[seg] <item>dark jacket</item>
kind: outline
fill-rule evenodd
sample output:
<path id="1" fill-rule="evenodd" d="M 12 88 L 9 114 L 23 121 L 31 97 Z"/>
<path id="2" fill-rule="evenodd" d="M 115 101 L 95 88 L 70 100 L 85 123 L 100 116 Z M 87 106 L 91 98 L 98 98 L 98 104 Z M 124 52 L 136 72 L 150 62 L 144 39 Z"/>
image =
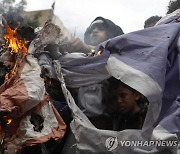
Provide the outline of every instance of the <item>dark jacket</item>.
<path id="1" fill-rule="evenodd" d="M 89 37 L 91 32 L 91 25 L 94 21 L 98 20 L 102 20 L 103 21 L 103 25 L 108 33 L 108 39 L 124 34 L 121 28 L 115 24 L 110 20 L 102 17 L 98 17 L 96 18 L 94 19 L 96 20 L 93 20 L 89 27 L 86 29 L 84 36 L 84 42 L 89 45 L 90 39 Z"/>
<path id="2" fill-rule="evenodd" d="M 113 130 L 117 131 L 121 131 L 127 129 L 141 129 L 143 125 L 146 115 L 148 107 L 148 103 L 146 102 L 140 107 L 140 111 L 139 111 L 135 113 L 129 117 L 120 115 L 119 113 L 115 113 L 114 115 Z"/>

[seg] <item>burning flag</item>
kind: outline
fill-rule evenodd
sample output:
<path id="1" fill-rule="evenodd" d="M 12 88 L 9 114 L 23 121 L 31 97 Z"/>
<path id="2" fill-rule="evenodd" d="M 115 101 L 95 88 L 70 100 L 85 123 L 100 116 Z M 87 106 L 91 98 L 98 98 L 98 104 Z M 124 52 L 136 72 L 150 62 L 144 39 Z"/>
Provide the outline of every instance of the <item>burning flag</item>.
<path id="1" fill-rule="evenodd" d="M 14 30 L 10 28 L 11 27 L 7 24 L 5 24 L 5 29 L 6 33 L 4 34 L 4 38 L 6 41 L 7 48 L 9 49 L 12 54 L 15 53 L 20 54 L 18 55 L 22 55 L 26 53 L 27 53 L 26 41 L 24 38 L 20 39 L 18 38 L 17 29 Z"/>
<path id="2" fill-rule="evenodd" d="M 5 32 L 4 36 L 5 40 L 5 53 L 0 57 L 3 63 L 7 66 L 11 64 L 10 72 L 6 75 L 7 77 L 5 82 L 0 88 L 0 115 L 5 114 L 2 118 L 7 126 L 8 124 L 8 131 L 5 131 L 3 125 L 0 129 L 1 133 L 5 132 L 5 136 L 1 140 L 4 146 L 0 149 L 2 150 L 6 151 L 12 147 L 16 153 L 24 146 L 30 146 L 45 142 L 52 138 L 55 140 L 61 139 L 64 135 L 66 129 L 66 125 L 50 101 L 48 96 L 45 90 L 44 84 L 44 80 L 40 77 L 41 69 L 36 58 L 30 52 L 26 45 L 26 40 L 22 37 L 18 37 L 17 29 L 13 30 L 7 25 L 5 25 Z M 43 43 L 42 38 L 36 39 L 39 41 L 38 47 L 49 41 L 53 42 L 55 40 L 48 28 L 49 28 L 47 23 L 42 31 L 47 37 L 43 37 L 45 40 Z M 34 43 L 33 40 L 30 51 L 34 51 L 38 48 Z M 39 118 L 34 119 L 39 119 L 38 123 L 33 120 L 34 116 Z M 53 29 L 53 24 L 50 24 L 52 27 Z M 49 33 L 50 37 L 47 36 L 48 35 Z"/>
<path id="3" fill-rule="evenodd" d="M 15 63 L 13 67 L 10 71 L 10 73 L 6 75 L 6 80 L 10 78 L 10 76 L 15 74 L 18 66 L 20 63 L 22 59 L 23 59 L 27 52 L 26 42 L 25 38 L 19 39 L 18 36 L 17 29 L 14 30 L 10 28 L 10 27 L 6 22 L 5 27 L 5 31 L 6 33 L 4 34 L 5 44 L 7 49 L 13 56 L 13 53 L 16 57 L 14 58 L 16 58 Z"/>

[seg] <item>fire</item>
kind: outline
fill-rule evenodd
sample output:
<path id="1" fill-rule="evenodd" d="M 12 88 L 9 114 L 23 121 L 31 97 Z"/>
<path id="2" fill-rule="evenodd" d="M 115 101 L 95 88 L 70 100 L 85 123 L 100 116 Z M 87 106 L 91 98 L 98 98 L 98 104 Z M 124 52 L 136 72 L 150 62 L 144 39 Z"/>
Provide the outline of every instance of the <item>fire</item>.
<path id="1" fill-rule="evenodd" d="M 18 65 L 18 60 L 16 60 L 16 61 L 13 68 L 9 71 L 11 72 L 5 75 L 5 80 L 8 80 L 10 77 L 10 75 L 14 75 L 16 71 L 16 69 Z"/>
<path id="2" fill-rule="evenodd" d="M 89 55 L 89 56 L 93 57 L 94 56 L 100 56 L 101 55 L 103 51 L 101 50 L 98 51 L 97 54 L 96 54 L 94 49 L 92 49 Z"/>
<path id="3" fill-rule="evenodd" d="M 97 54 L 98 56 L 102 54 L 102 51 L 100 49 Z"/>
<path id="4" fill-rule="evenodd" d="M 8 45 L 8 50 L 9 48 L 11 53 L 15 53 L 22 54 L 27 52 L 27 48 L 25 42 L 27 40 L 23 39 L 18 39 L 17 33 L 17 29 L 14 30 L 9 27 L 10 26 L 6 24 L 5 26 L 6 32 L 4 35 L 4 39 L 6 40 L 6 45 Z"/>
<path id="5" fill-rule="evenodd" d="M 8 126 L 12 121 L 12 119 L 8 119 L 7 122 Z"/>
<path id="6" fill-rule="evenodd" d="M 4 116 L 3 115 L 3 119 L 7 125 L 11 124 L 12 120 L 12 117 L 8 115 Z"/>
<path id="7" fill-rule="evenodd" d="M 0 131 L 1 133 L 4 129 L 6 125 L 10 125 L 11 124 L 13 120 L 11 116 L 9 115 L 5 115 L 1 118 L 0 125 L 1 123 L 0 127 Z"/>
<path id="8" fill-rule="evenodd" d="M 90 55 L 88 55 L 93 57 L 95 55 L 95 51 L 96 50 L 92 49 Z"/>
<path id="9" fill-rule="evenodd" d="M 5 78 L 6 80 L 10 78 L 10 76 L 15 74 L 16 73 L 16 69 L 18 65 L 19 61 L 18 61 L 19 59 L 17 58 L 21 58 L 22 59 L 27 52 L 28 51 L 26 45 L 26 41 L 23 37 L 23 39 L 18 39 L 17 28 L 14 30 L 10 28 L 8 24 L 5 24 L 5 28 L 6 32 L 4 35 L 4 40 L 5 38 L 6 45 L 11 54 L 16 54 L 17 56 L 14 66 L 10 72 L 11 73 L 6 74 Z"/>

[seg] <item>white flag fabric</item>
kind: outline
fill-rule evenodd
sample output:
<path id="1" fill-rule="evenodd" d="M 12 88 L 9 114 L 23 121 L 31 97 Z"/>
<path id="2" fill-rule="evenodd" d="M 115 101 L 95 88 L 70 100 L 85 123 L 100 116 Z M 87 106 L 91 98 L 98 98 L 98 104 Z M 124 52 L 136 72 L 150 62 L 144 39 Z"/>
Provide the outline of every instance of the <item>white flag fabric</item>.
<path id="1" fill-rule="evenodd" d="M 71 128 L 77 142 L 77 154 L 104 154 L 108 153 L 119 154 L 154 154 L 171 153 L 178 154 L 179 150 L 180 118 L 180 101 L 179 97 L 180 91 L 179 52 L 178 44 L 179 40 L 180 24 L 176 22 L 174 23 L 169 22 L 168 24 L 164 24 L 120 36 L 107 41 L 99 46 L 99 48 L 104 49 L 101 56 L 90 59 L 86 58 L 82 61 L 77 57 L 71 60 L 71 65 L 66 64 L 66 58 L 65 56 L 61 65 L 56 61 L 56 68 L 58 73 L 58 77 L 62 84 L 62 88 L 67 101 L 73 113 L 73 120 L 71 123 Z M 101 76 L 103 81 L 106 78 L 110 75 L 120 80 L 140 92 L 147 97 L 149 104 L 148 110 L 143 128 L 140 130 L 130 130 L 116 131 L 102 130 L 95 128 L 82 111 L 76 105 L 73 98 L 65 86 L 64 79 L 69 87 L 76 87 L 87 86 L 87 82 L 92 83 L 90 78 L 85 75 L 88 70 L 89 67 L 93 73 L 93 83 L 98 83 Z M 99 71 L 103 71 L 103 76 L 100 74 L 95 74 Z M 176 21 L 177 17 L 170 21 Z M 92 71 L 94 67 L 94 72 Z M 64 77 L 63 80 L 62 73 Z"/>

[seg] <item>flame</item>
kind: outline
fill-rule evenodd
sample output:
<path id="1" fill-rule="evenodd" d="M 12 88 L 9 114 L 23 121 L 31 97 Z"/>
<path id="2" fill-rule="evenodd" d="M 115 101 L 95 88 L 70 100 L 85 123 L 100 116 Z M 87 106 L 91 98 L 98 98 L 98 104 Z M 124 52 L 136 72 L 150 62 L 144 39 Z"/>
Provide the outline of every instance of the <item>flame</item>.
<path id="1" fill-rule="evenodd" d="M 5 26 L 6 32 L 4 35 L 4 39 L 6 40 L 6 44 L 10 50 L 11 53 L 15 53 L 22 54 L 27 52 L 27 48 L 25 42 L 27 40 L 23 39 L 18 39 L 17 34 L 17 29 L 14 30 L 9 27 L 10 26 L 6 24 Z"/>
<path id="2" fill-rule="evenodd" d="M 4 35 L 4 40 L 5 38 L 6 45 L 9 50 L 11 54 L 15 54 L 19 55 L 17 56 L 22 58 L 27 52 L 28 51 L 26 45 L 26 41 L 23 37 L 23 39 L 18 39 L 17 30 L 17 28 L 14 30 L 10 28 L 8 24 L 5 24 L 5 28 L 6 32 Z M 5 78 L 6 80 L 10 78 L 10 76 L 15 74 L 16 73 L 16 69 L 18 65 L 18 59 L 16 59 L 16 61 L 14 65 L 14 66 L 10 72 L 11 73 L 6 74 Z"/>
<path id="3" fill-rule="evenodd" d="M 12 120 L 12 117 L 8 115 L 4 116 L 3 118 L 7 125 L 11 124 Z"/>
<path id="4" fill-rule="evenodd" d="M 95 51 L 96 50 L 92 49 L 89 55 L 89 56 L 93 56 L 91 57 L 96 56 L 100 56 L 101 55 L 103 51 L 101 50 L 98 51 L 96 55 L 95 52 Z"/>
<path id="5" fill-rule="evenodd" d="M 102 54 L 102 51 L 100 49 L 97 54 L 98 56 Z"/>
<path id="6" fill-rule="evenodd" d="M 8 125 L 12 122 L 12 118 L 10 119 L 8 119 L 6 124 L 8 124 Z"/>
<path id="7" fill-rule="evenodd" d="M 94 54 L 95 54 L 95 50 L 93 49 L 91 49 L 91 53 Z"/>
<path id="8" fill-rule="evenodd" d="M 4 118 L 0 119 L 4 121 L 2 122 L 6 125 L 10 125 L 11 124 L 13 120 L 11 116 L 10 115 L 6 115 L 2 117 Z M 0 124 L 0 131 L 1 133 L 4 129 L 4 126 L 1 126 Z"/>
<path id="9" fill-rule="evenodd" d="M 15 74 L 18 63 L 18 60 L 16 60 L 16 61 L 13 68 L 9 71 L 11 72 L 5 75 L 5 80 L 8 80 L 10 77 L 10 75 L 14 75 Z"/>

